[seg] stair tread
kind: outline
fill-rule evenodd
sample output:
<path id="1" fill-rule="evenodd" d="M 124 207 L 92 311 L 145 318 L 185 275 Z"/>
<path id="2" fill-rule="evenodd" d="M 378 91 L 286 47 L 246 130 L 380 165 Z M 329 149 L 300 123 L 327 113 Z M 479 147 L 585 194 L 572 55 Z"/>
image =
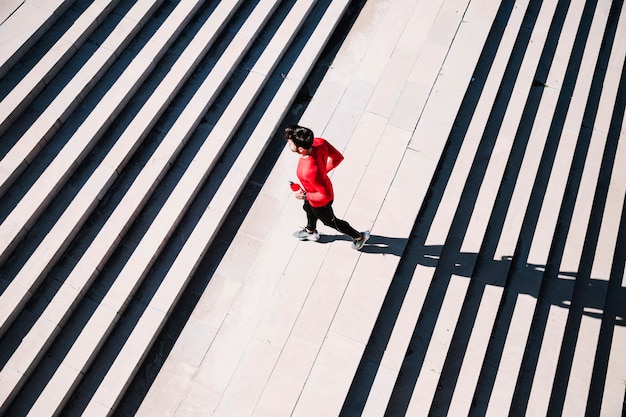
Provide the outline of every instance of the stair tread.
<path id="1" fill-rule="evenodd" d="M 0 76 L 1 77 L 5 75 L 27 50 L 45 31 L 58 17 L 61 13 L 71 6 L 72 2 L 57 0 L 46 1 L 46 2 L 29 0 L 15 5 L 16 7 L 0 25 Z"/>
<path id="2" fill-rule="evenodd" d="M 166 100 L 169 94 L 182 81 L 172 76 L 167 83 L 162 83 L 156 91 L 164 95 L 152 95 L 156 99 L 148 102 L 141 117 L 134 119 L 135 124 L 127 130 L 128 134 L 123 136 L 73 200 L 68 208 L 54 227 L 53 232 L 49 234 L 39 246 L 35 256 L 31 257 L 12 283 L 28 288 L 30 292 L 34 291 L 46 270 L 42 260 L 52 261 L 63 248 L 67 246 L 69 239 L 58 241 L 61 237 L 71 238 L 92 210 L 102 194 L 117 176 L 118 169 L 122 167 L 128 156 L 146 135 L 145 129 L 149 128 L 155 119 L 154 108 L 160 105 L 159 101 Z M 66 146 L 46 170 L 44 175 L 35 184 L 27 196 L 19 202 L 18 206 L 1 226 L 6 230 L 11 224 L 20 224 L 23 230 L 37 212 L 42 209 L 41 205 L 50 199 L 49 195 L 67 175 L 66 167 L 73 164 L 84 151 L 81 147 L 87 137 L 89 143 L 95 140 L 88 131 L 98 124 L 88 118 L 74 136 L 74 146 Z M 11 236 L 15 241 L 20 226 L 16 226 L 6 232 L 5 248 L 11 246 Z M 93 113 L 95 119 L 103 117 L 110 122 L 105 104 Z M 179 8 L 189 13 L 195 9 L 194 3 L 187 2 Z M 9 323 L 6 315 L 1 315 L 3 332 Z M 171 24 L 182 23 L 186 19 L 173 17 Z M 186 64 L 188 74 L 193 63 L 186 59 L 181 61 Z M 123 85 L 129 80 L 122 76 L 117 83 Z M 141 58 L 137 63 L 145 69 L 145 58 Z M 131 80 L 136 74 L 131 63 L 130 76 Z M 114 108 L 120 105 L 115 101 L 119 96 L 114 92 Z M 136 125 L 140 125 L 144 131 L 137 132 Z M 13 298 L 9 295 L 2 294 L 0 298 Z M 174 29 L 166 27 L 165 34 Z M 136 194 L 135 199 L 143 194 Z M 40 206 L 36 207 L 38 199 Z M 165 42 L 167 38 L 160 41 Z M 119 232 L 112 235 L 116 236 Z"/>
<path id="3" fill-rule="evenodd" d="M 55 97 L 48 107 L 42 110 L 42 112 L 0 162 L 0 195 L 5 193 L 10 186 L 23 171 L 24 162 L 30 163 L 50 136 L 64 123 L 86 95 L 114 61 L 118 54 L 132 38 L 141 27 L 143 21 L 148 18 L 160 2 L 139 0 L 98 48 L 89 59 Z M 28 208 L 38 208 L 40 203 L 31 202 L 26 204 Z M 75 147 L 72 152 L 80 152 L 85 146 L 80 144 Z M 143 19 L 137 20 L 133 17 L 142 12 Z M 5 239 L 12 241 L 12 237 L 2 233 Z M 37 198 L 47 198 L 47 192 Z M 0 247 L 0 254 L 4 252 L 5 247 Z M 80 139 L 89 142 L 85 136 Z"/>

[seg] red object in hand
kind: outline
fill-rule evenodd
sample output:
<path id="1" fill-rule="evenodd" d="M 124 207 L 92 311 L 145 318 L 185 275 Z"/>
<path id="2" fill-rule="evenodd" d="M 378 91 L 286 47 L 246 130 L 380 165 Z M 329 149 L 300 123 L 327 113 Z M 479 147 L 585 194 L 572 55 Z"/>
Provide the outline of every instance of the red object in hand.
<path id="1" fill-rule="evenodd" d="M 292 191 L 297 192 L 299 190 L 301 190 L 301 186 L 299 184 L 292 182 L 294 181 L 289 181 L 290 186 L 292 190 Z"/>

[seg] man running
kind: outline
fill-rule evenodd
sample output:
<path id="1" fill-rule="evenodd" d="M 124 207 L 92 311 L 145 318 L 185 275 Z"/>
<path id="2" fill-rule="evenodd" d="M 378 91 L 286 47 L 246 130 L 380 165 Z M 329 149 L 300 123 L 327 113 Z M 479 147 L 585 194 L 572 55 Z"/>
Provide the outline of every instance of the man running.
<path id="1" fill-rule="evenodd" d="M 306 227 L 294 233 L 295 237 L 301 240 L 317 241 L 320 236 L 316 228 L 318 219 L 324 224 L 338 231 L 351 237 L 353 241 L 352 248 L 356 250 L 361 250 L 370 236 L 370 231 L 359 232 L 344 220 L 338 219 L 334 214 L 332 207 L 334 196 L 333 186 L 327 174 L 345 159 L 341 153 L 323 138 L 315 138 L 311 129 L 297 125 L 291 125 L 285 128 L 285 138 L 291 150 L 299 155 L 299 159 L 297 167 L 297 176 L 303 188 L 294 192 L 294 197 L 303 201 L 303 208 L 306 213 L 307 219 Z"/>

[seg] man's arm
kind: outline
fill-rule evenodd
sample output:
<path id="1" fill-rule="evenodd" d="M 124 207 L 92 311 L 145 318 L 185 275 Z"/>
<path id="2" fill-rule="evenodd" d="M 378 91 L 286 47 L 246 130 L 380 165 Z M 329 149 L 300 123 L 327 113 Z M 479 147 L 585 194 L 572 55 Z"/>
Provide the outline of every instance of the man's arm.
<path id="1" fill-rule="evenodd" d="M 330 171 L 336 167 L 343 161 L 344 157 L 337 149 L 328 142 L 327 141 L 328 153 L 328 157 L 326 167 L 326 172 Z"/>

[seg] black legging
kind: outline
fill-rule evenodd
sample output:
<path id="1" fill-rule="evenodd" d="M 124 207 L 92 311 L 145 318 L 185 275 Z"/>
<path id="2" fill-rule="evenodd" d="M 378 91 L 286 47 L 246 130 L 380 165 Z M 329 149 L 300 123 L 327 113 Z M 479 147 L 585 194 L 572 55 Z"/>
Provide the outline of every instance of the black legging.
<path id="1" fill-rule="evenodd" d="M 316 230 L 317 220 L 321 221 L 326 225 L 344 234 L 348 235 L 354 239 L 357 239 L 361 237 L 361 233 L 354 229 L 349 223 L 344 220 L 339 219 L 335 217 L 332 207 L 332 201 L 324 207 L 312 207 L 306 199 L 303 208 L 307 216 L 307 224 L 306 228 L 310 231 Z"/>

